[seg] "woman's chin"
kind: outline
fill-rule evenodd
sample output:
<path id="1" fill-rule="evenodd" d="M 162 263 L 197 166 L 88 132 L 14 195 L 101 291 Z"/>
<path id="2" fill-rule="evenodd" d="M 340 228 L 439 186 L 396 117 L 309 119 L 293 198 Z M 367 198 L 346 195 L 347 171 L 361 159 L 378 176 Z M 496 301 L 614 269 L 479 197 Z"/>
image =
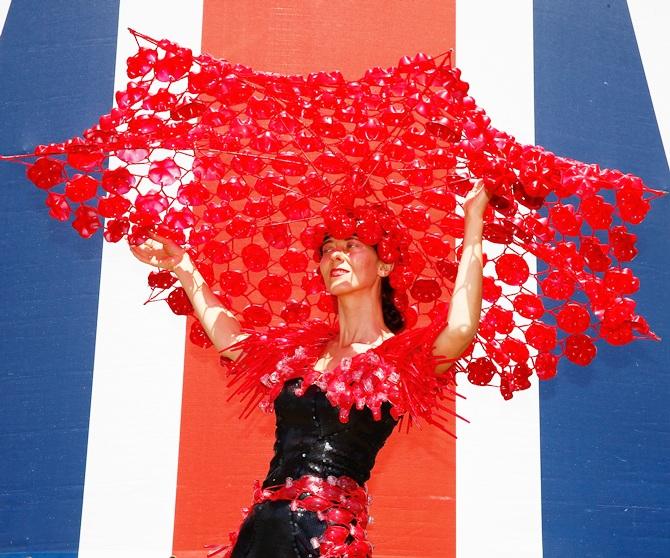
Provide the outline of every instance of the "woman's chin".
<path id="1" fill-rule="evenodd" d="M 334 296 L 340 296 L 348 294 L 354 290 L 350 282 L 346 281 L 336 281 L 333 285 L 332 283 L 328 289 L 327 289 L 330 294 Z"/>

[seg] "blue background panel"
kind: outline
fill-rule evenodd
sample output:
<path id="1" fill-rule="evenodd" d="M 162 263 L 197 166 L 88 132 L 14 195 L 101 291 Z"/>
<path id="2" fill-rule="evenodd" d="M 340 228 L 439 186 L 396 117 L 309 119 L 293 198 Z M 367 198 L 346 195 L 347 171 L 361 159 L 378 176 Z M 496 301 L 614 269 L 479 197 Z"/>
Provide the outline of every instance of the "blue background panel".
<path id="1" fill-rule="evenodd" d="M 670 437 L 667 411 L 670 381 L 667 371 L 670 353 L 666 342 L 640 341 L 624 347 L 613 347 L 599 341 L 598 358 L 586 369 L 562 360 L 557 380 L 541 384 L 541 424 L 543 537 L 545 558 L 582 557 L 668 557 L 668 506 L 670 501 L 668 452 Z M 626 1 L 620 0 L 580 2 L 576 0 L 536 0 L 534 6 L 536 142 L 557 154 L 618 169 L 641 176 L 649 186 L 668 189 L 670 176 Z M 654 331 L 666 341 L 670 336 L 666 312 L 659 303 L 667 288 L 669 276 L 666 260 L 668 252 L 667 220 L 669 213 L 667 197 L 656 201 L 643 226 L 630 228 L 637 234 L 640 254 L 630 265 L 641 279 L 642 290 L 635 295 L 638 313 L 647 317 Z"/>
<path id="2" fill-rule="evenodd" d="M 0 252 L 9 271 L 0 290 L 0 356 L 0 391 L 2 398 L 0 417 L 0 555 L 36 557 L 47 551 L 50 557 L 76 555 L 79 540 L 97 312 L 102 236 L 84 242 L 71 228 L 50 218 L 44 205 L 45 194 L 36 191 L 20 165 L 1 164 L 0 184 L 6 193 L 1 206 Z M 109 110 L 112 102 L 118 11 L 118 1 L 51 1 L 23 0 L 12 2 L 0 41 L 0 120 L 2 127 L 0 154 L 24 153 L 38 144 L 66 140 L 97 121 L 99 115 Z"/>

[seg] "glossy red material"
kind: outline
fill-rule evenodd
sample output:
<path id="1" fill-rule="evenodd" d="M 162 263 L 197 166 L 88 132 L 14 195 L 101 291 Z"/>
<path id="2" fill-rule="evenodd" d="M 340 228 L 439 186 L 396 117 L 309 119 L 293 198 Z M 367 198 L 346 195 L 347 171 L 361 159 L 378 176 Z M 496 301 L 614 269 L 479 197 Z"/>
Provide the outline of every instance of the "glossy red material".
<path id="1" fill-rule="evenodd" d="M 326 522 L 327 526 L 322 536 L 313 538 L 311 542 L 314 549 L 318 549 L 320 556 L 326 558 L 369 558 L 372 554 L 372 545 L 367 539 L 366 529 L 370 520 L 368 509 L 370 498 L 366 487 L 358 485 L 355 480 L 345 476 L 322 478 L 308 475 L 295 479 L 287 478 L 285 483 L 263 489 L 259 481 L 254 482 L 253 497 L 253 505 L 268 501 L 291 501 L 291 510 L 305 510 L 317 513 L 319 519 Z M 207 557 L 229 558 L 240 530 L 229 533 L 229 544 L 208 546 Z M 249 515 L 251 508 L 242 508 L 243 520 Z"/>
<path id="2" fill-rule="evenodd" d="M 543 380 L 552 377 L 562 356 L 582 365 L 596 357 L 595 339 L 619 346 L 641 338 L 659 340 L 628 300 L 641 287 L 632 269 L 621 265 L 636 258 L 636 235 L 629 229 L 643 221 L 654 199 L 665 193 L 648 187 L 638 177 L 561 157 L 536 146 L 519 144 L 512 136 L 494 128 L 484 110 L 478 107 L 447 55 L 434 59 L 423 54 L 402 58 L 396 67 L 369 69 L 357 81 L 348 81 L 338 72 L 317 72 L 304 76 L 263 72 L 206 55 L 195 56 L 187 49 L 135 33 L 139 51 L 128 60 L 129 84 L 116 95 L 117 106 L 79 137 L 60 144 L 37 146 L 27 167 L 27 177 L 44 192 L 51 217 L 69 222 L 83 238 L 102 230 L 106 241 L 142 243 L 150 229 L 171 238 L 187 248 L 199 269 L 206 270 L 212 287 L 249 328 L 300 323 L 335 312 L 335 304 L 318 275 L 315 253 L 325 233 L 341 238 L 355 234 L 376 248 L 381 259 L 395 264 L 390 278 L 408 327 L 426 325 L 433 308 L 450 298 L 458 266 L 458 253 L 450 245 L 464 236 L 463 200 L 474 179 L 482 179 L 493 197 L 484 217 L 484 238 L 498 249 L 485 266 L 483 318 L 474 344 L 487 353 L 486 361 L 465 352 L 456 370 L 466 371 L 470 380 L 482 385 L 497 381 L 505 399 L 528 385 L 522 363 Z M 149 280 L 178 315 L 192 313 L 191 306 L 173 282 Z M 198 329 L 190 338 L 200 345 L 208 344 Z M 527 355 L 518 345 L 524 339 L 533 350 Z M 536 280 L 542 293 L 534 294 Z"/>
<path id="3" fill-rule="evenodd" d="M 313 369 L 328 342 L 337 336 L 338 328 L 318 319 L 311 320 L 298 327 L 287 326 L 269 329 L 263 333 L 253 330 L 247 330 L 248 336 L 230 348 L 243 351 L 241 356 L 233 363 L 222 357 L 221 362 L 226 368 L 230 386 L 236 386 L 229 398 L 237 397 L 254 402 L 255 406 L 244 410 L 248 415 L 256 406 L 266 412 L 272 412 L 274 401 L 280 393 L 285 382 L 294 378 L 302 377 L 302 386 L 295 392 L 300 397 L 314 384 L 324 393 L 331 405 L 339 410 L 339 421 L 347 423 L 352 408 L 361 409 L 368 407 L 375 421 L 381 420 L 381 407 L 387 400 L 391 405 L 391 415 L 394 419 L 406 421 L 408 431 L 412 424 L 424 421 L 434 425 L 449 434 L 454 435 L 446 425 L 451 411 L 444 401 L 452 400 L 455 395 L 454 375 L 460 368 L 458 361 L 444 374 L 438 375 L 434 373 L 435 366 L 447 359 L 439 359 L 432 355 L 432 347 L 441 329 L 448 307 L 442 306 L 435 311 L 433 323 L 423 327 L 405 330 L 366 352 L 344 358 L 333 370 L 319 371 Z"/>

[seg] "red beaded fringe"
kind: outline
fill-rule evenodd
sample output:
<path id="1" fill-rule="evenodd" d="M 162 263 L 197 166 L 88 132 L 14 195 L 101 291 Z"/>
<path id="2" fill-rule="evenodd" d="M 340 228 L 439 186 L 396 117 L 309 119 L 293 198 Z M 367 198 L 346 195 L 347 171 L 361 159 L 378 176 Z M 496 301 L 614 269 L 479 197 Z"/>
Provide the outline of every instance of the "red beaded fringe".
<path id="1" fill-rule="evenodd" d="M 312 547 L 319 550 L 321 558 L 370 558 L 373 546 L 367 539 L 366 528 L 369 522 L 368 505 L 371 500 L 366 488 L 347 476 L 330 476 L 325 479 L 309 475 L 305 475 L 297 479 L 287 478 L 285 483 L 263 489 L 259 481 L 255 481 L 253 493 L 253 505 L 267 501 L 288 500 L 292 511 L 303 510 L 316 512 L 319 519 L 327 522 L 327 527 L 322 536 L 311 538 Z M 209 547 L 208 558 L 223 553 L 219 558 L 230 558 L 239 533 L 239 529 L 229 533 L 230 544 Z M 243 508 L 243 522 L 251 512 L 251 508 Z"/>

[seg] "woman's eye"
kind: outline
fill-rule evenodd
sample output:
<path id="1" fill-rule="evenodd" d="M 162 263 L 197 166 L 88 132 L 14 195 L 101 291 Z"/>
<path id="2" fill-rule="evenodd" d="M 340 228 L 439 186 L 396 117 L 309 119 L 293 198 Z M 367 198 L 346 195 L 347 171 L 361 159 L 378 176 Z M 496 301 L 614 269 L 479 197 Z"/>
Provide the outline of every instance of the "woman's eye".
<path id="1" fill-rule="evenodd" d="M 345 244 L 347 249 L 356 248 L 360 246 L 360 242 L 356 241 L 349 241 Z M 334 246 L 326 246 L 321 249 L 321 250 L 322 256 L 331 252 L 335 249 Z"/>

